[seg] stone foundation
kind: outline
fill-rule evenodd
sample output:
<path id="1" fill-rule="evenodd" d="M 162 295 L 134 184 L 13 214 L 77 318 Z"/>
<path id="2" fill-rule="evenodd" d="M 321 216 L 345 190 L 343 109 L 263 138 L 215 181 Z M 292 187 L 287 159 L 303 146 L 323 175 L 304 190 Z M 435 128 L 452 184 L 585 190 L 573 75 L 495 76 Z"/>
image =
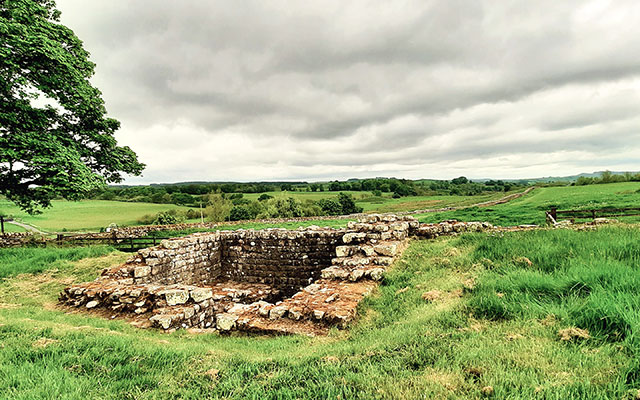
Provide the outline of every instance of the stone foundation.
<path id="1" fill-rule="evenodd" d="M 234 330 L 315 334 L 323 334 L 332 326 L 343 327 L 355 318 L 357 304 L 375 288 L 385 271 L 402 252 L 410 236 L 432 238 L 439 235 L 490 229 L 490 224 L 450 222 L 438 224 L 419 224 L 414 217 L 391 215 L 368 215 L 349 223 L 347 229 L 333 229 L 313 227 L 296 230 L 277 229 L 225 231 L 193 234 L 185 237 L 161 241 L 159 246 L 141 250 L 124 264 L 104 271 L 96 281 L 67 287 L 60 295 L 60 301 L 66 305 L 99 313 L 106 316 L 127 318 L 139 327 L 156 327 L 166 330 L 182 328 L 206 328 L 224 331 Z"/>

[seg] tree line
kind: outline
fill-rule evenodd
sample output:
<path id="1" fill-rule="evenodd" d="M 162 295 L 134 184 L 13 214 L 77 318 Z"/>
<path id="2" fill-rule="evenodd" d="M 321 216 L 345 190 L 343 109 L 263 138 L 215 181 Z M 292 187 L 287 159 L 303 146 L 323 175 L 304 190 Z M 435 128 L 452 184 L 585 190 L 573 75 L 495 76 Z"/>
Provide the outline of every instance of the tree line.
<path id="1" fill-rule="evenodd" d="M 159 225 L 179 223 L 189 219 L 202 218 L 212 222 L 234 221 L 256 219 L 306 217 L 355 214 L 362 212 L 362 208 L 357 206 L 352 196 L 341 192 L 335 197 L 316 200 L 307 199 L 301 200 L 291 197 L 280 197 L 276 198 L 267 194 L 263 194 L 256 200 L 249 200 L 241 193 L 209 193 L 205 199 L 205 206 L 200 209 L 190 208 L 186 210 L 171 210 L 143 216 L 137 222 L 141 224 L 155 224 Z"/>
<path id="2" fill-rule="evenodd" d="M 89 197 L 93 199 L 173 204 L 196 207 L 207 202 L 209 194 L 217 193 L 226 195 L 277 192 L 370 192 L 372 196 L 381 197 L 385 195 L 395 198 L 423 195 L 462 195 L 466 196 L 477 195 L 488 192 L 505 192 L 526 186 L 525 183 L 507 182 L 500 180 L 491 180 L 483 182 L 474 182 L 464 177 L 459 177 L 451 180 L 415 181 L 403 179 L 385 178 L 310 183 L 306 182 L 280 183 L 207 183 L 131 186 L 112 186 L 93 191 Z M 325 204 L 327 209 L 331 208 Z"/>

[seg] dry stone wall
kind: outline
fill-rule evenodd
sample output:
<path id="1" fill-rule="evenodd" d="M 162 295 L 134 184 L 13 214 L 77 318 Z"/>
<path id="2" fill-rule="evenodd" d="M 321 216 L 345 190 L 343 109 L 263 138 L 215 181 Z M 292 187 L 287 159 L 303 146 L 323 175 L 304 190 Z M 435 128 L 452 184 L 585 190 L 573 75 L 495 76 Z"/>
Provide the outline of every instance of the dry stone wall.
<path id="1" fill-rule="evenodd" d="M 429 238 L 471 231 L 481 231 L 492 228 L 489 224 L 449 222 L 438 224 L 420 224 L 413 216 L 367 215 L 349 223 L 347 229 L 333 229 L 313 227 L 293 231 L 281 229 L 224 231 L 196 234 L 164 241 L 158 246 L 140 251 L 124 264 L 104 271 L 96 281 L 67 287 L 59 298 L 65 305 L 96 311 L 112 317 L 125 317 L 142 327 L 154 326 L 167 330 L 182 328 L 208 328 L 223 331 L 235 330 L 316 334 L 325 333 L 330 326 L 344 326 L 356 317 L 356 305 L 381 281 L 385 271 L 402 252 L 410 236 Z"/>
<path id="2" fill-rule="evenodd" d="M 18 247 L 27 245 L 28 244 L 41 245 L 45 240 L 45 238 L 34 234 L 30 232 L 8 232 L 0 235 L 0 248 Z"/>
<path id="3" fill-rule="evenodd" d="M 268 284 L 286 293 L 292 294 L 320 277 L 321 270 L 331 263 L 332 256 L 340 239 L 344 234 L 344 230 L 330 230 L 313 227 L 309 229 L 293 231 L 282 229 L 273 229 L 258 231 L 223 232 L 222 277 L 229 280 Z"/>

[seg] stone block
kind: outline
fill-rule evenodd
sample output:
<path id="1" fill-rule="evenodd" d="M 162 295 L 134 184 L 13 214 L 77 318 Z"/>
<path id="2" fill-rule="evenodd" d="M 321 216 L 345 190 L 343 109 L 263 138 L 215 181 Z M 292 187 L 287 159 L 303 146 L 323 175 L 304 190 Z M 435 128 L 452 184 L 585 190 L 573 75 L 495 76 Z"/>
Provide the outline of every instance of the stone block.
<path id="1" fill-rule="evenodd" d="M 142 278 L 147 276 L 151 274 L 151 267 L 147 265 L 142 265 L 144 266 L 139 266 L 134 268 L 134 278 Z"/>
<path id="2" fill-rule="evenodd" d="M 190 295 L 194 302 L 199 303 L 212 297 L 213 293 L 211 288 L 198 288 L 191 290 Z"/>
<path id="3" fill-rule="evenodd" d="M 394 256 L 396 255 L 398 250 L 398 246 L 395 244 L 382 244 L 382 243 L 375 246 L 374 247 L 375 252 L 381 255 L 386 256 Z"/>
<path id="4" fill-rule="evenodd" d="M 336 249 L 336 256 L 339 257 L 346 257 L 350 255 L 351 253 L 351 246 L 337 246 Z"/>
<path id="5" fill-rule="evenodd" d="M 216 328 L 221 331 L 230 331 L 236 327 L 236 321 L 240 318 L 236 315 L 226 313 L 216 314 Z"/>
<path id="6" fill-rule="evenodd" d="M 186 290 L 174 289 L 170 289 L 172 290 L 167 290 L 163 292 L 166 301 L 168 305 L 173 306 L 171 305 L 176 305 L 183 304 L 187 302 L 189 298 L 189 292 Z"/>

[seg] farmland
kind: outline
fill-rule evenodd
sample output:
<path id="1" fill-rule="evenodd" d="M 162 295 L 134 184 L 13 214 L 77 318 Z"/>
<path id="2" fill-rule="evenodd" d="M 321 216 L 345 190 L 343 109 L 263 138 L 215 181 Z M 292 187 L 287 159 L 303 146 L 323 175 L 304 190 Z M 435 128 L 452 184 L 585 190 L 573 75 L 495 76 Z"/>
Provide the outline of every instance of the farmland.
<path id="1" fill-rule="evenodd" d="M 98 200 L 89 200 L 74 202 L 61 200 L 53 201 L 51 208 L 45 209 L 42 214 L 34 215 L 28 215 L 6 200 L 0 198 L 0 209 L 6 214 L 12 215 L 16 218 L 43 231 L 61 231 L 65 230 L 74 231 L 79 230 L 96 231 L 113 223 L 120 225 L 135 225 L 137 219 L 146 214 L 153 214 L 172 209 L 183 209 L 187 208 L 169 204 L 135 203 Z M 6 227 L 11 227 L 8 223 Z"/>
<path id="2" fill-rule="evenodd" d="M 585 186 L 570 186 L 537 188 L 526 196 L 511 201 L 507 203 L 490 207 L 476 208 L 436 213 L 417 215 L 421 222 L 437 222 L 449 219 L 457 219 L 463 221 L 486 221 L 499 225 L 509 225 L 532 224 L 543 225 L 545 221 L 545 211 L 556 205 L 559 209 L 586 209 L 608 207 L 638 207 L 640 203 L 640 182 L 617 183 Z M 638 217 L 624 218 L 629 222 L 640 220 Z"/>
<path id="3" fill-rule="evenodd" d="M 65 285 L 94 278 L 102 268 L 123 261 L 128 256 L 102 247 L 85 254 L 67 253 L 68 249 L 22 249 L 3 256 L 4 279 L 0 282 L 0 391 L 6 399 L 61 398 L 71 399 L 150 398 L 304 399 L 309 398 L 415 399 L 422 398 L 482 398 L 489 392 L 496 398 L 633 398 L 638 390 L 639 319 L 636 314 L 640 301 L 636 288 L 640 279 L 637 234 L 635 227 L 606 227 L 594 232 L 555 230 L 510 233 L 502 235 L 473 234 L 413 242 L 379 288 L 359 309 L 360 319 L 350 330 L 333 330 L 328 337 L 310 338 L 296 336 L 262 337 L 191 334 L 181 331 L 168 335 L 152 330 L 140 330 L 118 320 L 108 320 L 79 313 L 66 313 L 55 306 L 58 293 Z M 421 294 L 438 290 L 440 295 L 430 302 L 422 299 Z"/>
<path id="4" fill-rule="evenodd" d="M 437 222 L 449 219 L 487 221 L 498 225 L 545 224 L 544 212 L 554 205 L 560 209 L 577 208 L 598 208 L 607 206 L 624 207 L 637 206 L 640 202 L 640 182 L 617 183 L 583 186 L 540 187 L 521 198 L 513 200 L 507 203 L 489 207 L 474 207 L 453 211 L 417 215 L 421 222 Z M 41 214 L 32 216 L 21 211 L 6 200 L 0 200 L 0 210 L 44 231 L 96 231 L 113 223 L 121 226 L 135 225 L 140 217 L 168 210 L 187 210 L 187 207 L 170 204 L 161 204 L 96 200 L 87 200 L 78 202 L 54 201 L 52 207 Z M 393 198 L 388 194 L 381 196 L 373 196 L 368 192 L 345 192 L 353 196 L 358 206 L 363 208 L 365 212 L 393 212 L 450 207 L 467 207 L 475 204 L 498 199 L 514 192 L 485 194 L 474 196 L 412 196 Z M 317 200 L 325 198 L 334 198 L 338 194 L 331 192 L 269 192 L 268 194 L 277 198 L 293 197 L 300 200 Z M 246 228 L 263 228 L 273 225 L 249 222 L 240 226 Z M 318 225 L 327 226 L 343 226 L 345 221 L 323 221 Z M 282 227 L 293 228 L 316 223 L 290 223 Z M 6 224 L 7 231 L 24 231 L 20 227 Z M 243 194 L 249 200 L 256 200 L 259 194 Z M 636 218 L 624 219 L 632 222 L 640 219 Z M 186 222 L 197 222 L 197 220 L 190 220 Z"/>
<path id="5" fill-rule="evenodd" d="M 112 223 L 122 226 L 137 224 L 137 220 L 145 215 L 150 215 L 169 210 L 187 210 L 187 207 L 170 204 L 165 204 L 96 200 L 85 200 L 77 202 L 58 200 L 52 202 L 52 208 L 44 209 L 42 214 L 34 215 L 28 215 L 6 200 L 0 198 L 0 211 L 12 216 L 21 221 L 46 232 L 75 231 L 96 231 L 107 226 Z M 365 212 L 379 212 L 402 211 L 430 208 L 437 208 L 462 205 L 467 205 L 503 197 L 505 193 L 498 193 L 476 196 L 412 196 L 395 199 L 390 195 L 380 196 L 373 196 L 369 193 L 357 192 L 345 192 L 354 196 L 357 205 L 363 208 Z M 337 197 L 337 193 L 331 192 L 267 192 L 274 197 L 281 198 L 292 197 L 299 200 L 317 200 Z M 24 230 L 14 225 L 6 224 L 7 231 L 22 231 Z M 249 200 L 254 200 L 258 198 L 259 194 L 243 194 Z M 186 222 L 198 222 L 194 219 Z"/>
<path id="6" fill-rule="evenodd" d="M 363 208 L 364 212 L 389 212 L 408 211 L 420 209 L 440 208 L 467 205 L 498 199 L 514 192 L 507 193 L 499 192 L 474 196 L 439 195 L 427 196 L 410 196 L 397 198 L 393 198 L 391 193 L 385 193 L 381 196 L 373 196 L 370 192 L 352 191 L 345 191 L 344 193 L 353 196 L 358 206 Z M 283 198 L 292 197 L 299 200 L 318 200 L 328 198 L 335 198 L 338 194 L 334 192 L 279 192 L 268 192 L 265 194 L 278 198 Z M 243 196 L 249 200 L 255 200 L 262 194 L 244 194 Z"/>

